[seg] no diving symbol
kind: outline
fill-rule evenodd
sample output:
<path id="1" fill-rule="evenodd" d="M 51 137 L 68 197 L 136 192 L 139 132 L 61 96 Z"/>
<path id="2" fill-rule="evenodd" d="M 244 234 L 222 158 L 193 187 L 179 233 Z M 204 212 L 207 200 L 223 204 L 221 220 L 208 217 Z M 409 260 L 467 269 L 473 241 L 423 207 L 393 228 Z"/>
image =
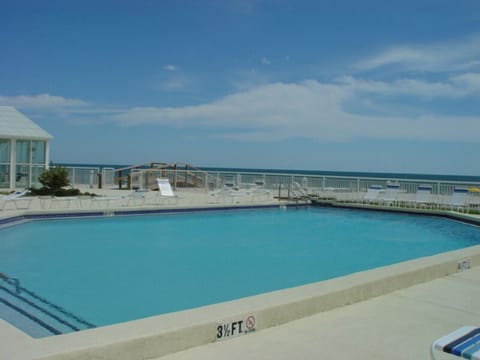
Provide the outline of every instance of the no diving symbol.
<path id="1" fill-rule="evenodd" d="M 252 315 L 246 319 L 245 324 L 248 330 L 250 331 L 254 329 L 255 327 L 256 320 L 254 316 Z"/>

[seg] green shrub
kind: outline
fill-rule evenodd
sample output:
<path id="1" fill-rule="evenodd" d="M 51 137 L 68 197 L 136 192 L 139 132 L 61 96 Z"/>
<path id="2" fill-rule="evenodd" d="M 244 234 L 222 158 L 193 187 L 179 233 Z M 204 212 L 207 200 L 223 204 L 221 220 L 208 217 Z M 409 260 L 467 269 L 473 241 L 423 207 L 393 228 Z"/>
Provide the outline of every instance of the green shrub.
<path id="1" fill-rule="evenodd" d="M 38 180 L 44 186 L 40 189 L 32 188 L 30 189 L 31 195 L 38 196 L 46 195 L 63 196 L 76 196 L 80 194 L 80 190 L 71 188 L 69 190 L 64 188 L 70 185 L 68 177 L 68 172 L 66 168 L 60 167 L 53 167 L 48 170 L 44 171 L 40 176 Z"/>
<path id="2" fill-rule="evenodd" d="M 68 172 L 66 168 L 60 167 L 53 167 L 40 174 L 39 181 L 43 186 L 45 188 L 53 193 L 54 193 L 62 189 L 62 188 L 70 185 L 68 177 Z"/>

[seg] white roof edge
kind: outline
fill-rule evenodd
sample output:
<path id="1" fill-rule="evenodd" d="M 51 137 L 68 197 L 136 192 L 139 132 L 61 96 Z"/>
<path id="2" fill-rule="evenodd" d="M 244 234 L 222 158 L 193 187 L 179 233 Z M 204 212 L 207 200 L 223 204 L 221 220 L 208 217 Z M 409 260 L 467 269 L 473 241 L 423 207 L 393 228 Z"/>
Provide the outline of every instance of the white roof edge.
<path id="1" fill-rule="evenodd" d="M 11 106 L 0 106 L 0 138 L 6 138 L 38 140 L 49 140 L 54 139 L 52 135 L 43 129 L 23 114 Z"/>

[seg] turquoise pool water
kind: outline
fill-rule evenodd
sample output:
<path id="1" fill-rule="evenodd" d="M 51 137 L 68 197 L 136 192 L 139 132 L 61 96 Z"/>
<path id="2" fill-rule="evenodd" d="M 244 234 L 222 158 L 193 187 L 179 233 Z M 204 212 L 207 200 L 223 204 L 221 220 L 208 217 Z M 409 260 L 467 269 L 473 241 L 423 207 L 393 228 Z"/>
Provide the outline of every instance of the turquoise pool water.
<path id="1" fill-rule="evenodd" d="M 281 209 L 193 213 L 169 215 L 38 221 L 15 227 L 0 230 L 0 271 L 19 279 L 22 285 L 66 309 L 99 326 L 216 303 L 275 290 L 319 281 L 398 262 L 480 244 L 480 231 L 477 227 L 441 218 L 401 214 L 325 208 Z"/>

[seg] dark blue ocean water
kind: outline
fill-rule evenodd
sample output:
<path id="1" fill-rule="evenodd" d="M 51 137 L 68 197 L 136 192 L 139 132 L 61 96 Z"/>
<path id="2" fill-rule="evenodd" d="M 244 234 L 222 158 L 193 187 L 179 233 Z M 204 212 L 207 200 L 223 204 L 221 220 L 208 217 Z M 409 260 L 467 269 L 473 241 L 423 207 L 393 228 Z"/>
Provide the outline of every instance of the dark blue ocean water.
<path id="1" fill-rule="evenodd" d="M 392 173 L 372 172 L 327 171 L 328 170 L 313 170 L 291 169 L 263 169 L 241 168 L 207 167 L 198 167 L 198 169 L 213 172 L 217 171 L 232 172 L 239 172 L 262 173 L 315 175 L 335 177 L 337 176 L 370 178 L 405 179 L 445 181 L 472 182 L 480 182 L 480 176 L 475 176 L 435 174 Z M 124 168 L 130 165 L 112 164 L 77 164 L 59 163 L 55 165 L 78 167 L 82 167 L 117 168 Z"/>

